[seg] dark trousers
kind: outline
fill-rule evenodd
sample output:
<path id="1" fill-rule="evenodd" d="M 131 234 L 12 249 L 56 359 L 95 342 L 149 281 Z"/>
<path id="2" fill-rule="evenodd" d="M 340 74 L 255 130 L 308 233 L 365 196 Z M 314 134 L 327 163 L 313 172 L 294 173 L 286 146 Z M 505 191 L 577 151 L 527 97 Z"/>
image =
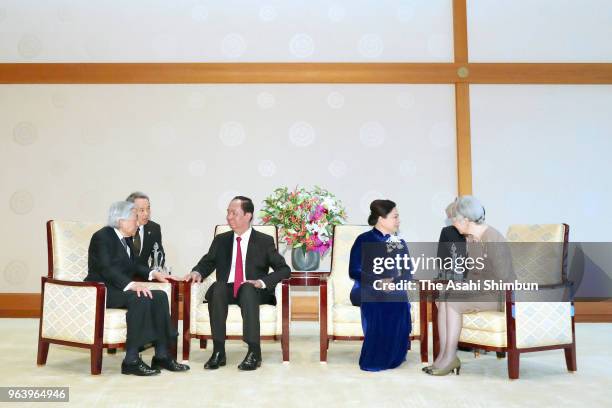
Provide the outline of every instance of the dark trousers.
<path id="1" fill-rule="evenodd" d="M 111 287 L 107 287 L 107 295 L 106 308 L 122 308 L 127 309 L 126 319 L 127 329 L 126 348 L 140 347 L 150 343 L 170 345 L 176 340 L 177 332 L 172 326 L 167 295 L 163 290 L 151 290 L 153 297 L 152 299 L 143 295 L 139 297 L 135 291 L 122 291 Z"/>
<path id="2" fill-rule="evenodd" d="M 260 340 L 260 304 L 275 304 L 275 298 L 273 294 L 266 289 L 259 289 L 248 283 L 242 284 L 238 292 L 237 297 L 233 297 L 233 283 L 223 283 L 215 282 L 206 293 L 205 298 L 208 304 L 213 341 L 218 344 L 224 344 L 226 336 L 226 323 L 228 312 L 228 305 L 233 304 L 239 305 L 243 321 L 243 340 L 252 348 L 259 348 Z"/>

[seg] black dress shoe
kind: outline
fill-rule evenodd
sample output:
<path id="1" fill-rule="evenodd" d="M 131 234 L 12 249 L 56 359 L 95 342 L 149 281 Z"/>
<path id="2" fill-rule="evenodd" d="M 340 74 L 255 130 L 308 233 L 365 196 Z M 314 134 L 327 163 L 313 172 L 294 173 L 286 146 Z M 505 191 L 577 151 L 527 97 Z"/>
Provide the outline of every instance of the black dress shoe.
<path id="1" fill-rule="evenodd" d="M 213 352 L 213 353 L 209 360 L 205 363 L 204 368 L 207 369 L 217 369 L 221 366 L 225 366 L 226 364 L 226 357 L 225 353 L 217 352 Z"/>
<path id="2" fill-rule="evenodd" d="M 255 370 L 259 367 L 261 366 L 261 361 L 262 363 L 261 357 L 256 355 L 253 351 L 249 351 L 242 362 L 238 367 L 239 370 L 246 371 L 251 371 Z"/>
<path id="3" fill-rule="evenodd" d="M 175 359 L 169 357 L 163 358 L 158 358 L 154 356 L 152 359 L 151 366 L 154 369 L 159 369 L 163 368 L 169 371 L 178 372 L 186 371 L 191 368 L 187 365 L 178 363 Z"/>
<path id="4" fill-rule="evenodd" d="M 159 374 L 160 370 L 152 368 L 146 365 L 140 358 L 133 363 L 122 362 L 121 370 L 122 374 L 130 375 L 145 376 L 151 376 Z"/>

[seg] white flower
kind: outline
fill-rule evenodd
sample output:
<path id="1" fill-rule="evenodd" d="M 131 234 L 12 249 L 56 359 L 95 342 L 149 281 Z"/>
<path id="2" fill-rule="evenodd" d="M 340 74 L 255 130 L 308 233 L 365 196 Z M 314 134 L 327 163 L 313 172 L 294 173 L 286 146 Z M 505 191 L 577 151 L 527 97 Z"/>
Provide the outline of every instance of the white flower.
<path id="1" fill-rule="evenodd" d="M 337 211 L 337 209 L 336 204 L 334 199 L 330 197 L 325 197 L 322 203 L 323 206 L 329 210 L 327 211 L 329 211 L 333 213 Z"/>
<path id="2" fill-rule="evenodd" d="M 391 242 L 396 243 L 401 242 L 401 240 L 399 236 L 395 234 L 391 235 L 390 236 L 387 240 L 387 242 Z"/>
<path id="3" fill-rule="evenodd" d="M 319 225 L 315 223 L 311 223 L 306 225 L 306 230 L 307 228 L 308 232 L 312 234 L 316 232 L 317 234 L 319 231 Z"/>

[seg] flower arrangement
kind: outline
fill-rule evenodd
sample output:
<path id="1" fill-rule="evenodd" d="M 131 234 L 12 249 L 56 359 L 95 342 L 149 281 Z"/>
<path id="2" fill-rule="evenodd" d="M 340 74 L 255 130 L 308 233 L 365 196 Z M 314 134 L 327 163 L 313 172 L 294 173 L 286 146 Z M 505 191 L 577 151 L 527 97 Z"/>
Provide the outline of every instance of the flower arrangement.
<path id="1" fill-rule="evenodd" d="M 296 187 L 292 192 L 286 187 L 278 188 L 268 197 L 264 201 L 264 206 L 260 213 L 261 220 L 265 224 L 271 224 L 280 228 L 280 237 L 289 246 L 293 248 L 302 248 L 304 252 L 314 251 L 323 256 L 332 244 L 333 227 L 346 220 L 346 213 L 340 201 L 328 191 L 320 187 L 316 186 L 311 190 Z"/>

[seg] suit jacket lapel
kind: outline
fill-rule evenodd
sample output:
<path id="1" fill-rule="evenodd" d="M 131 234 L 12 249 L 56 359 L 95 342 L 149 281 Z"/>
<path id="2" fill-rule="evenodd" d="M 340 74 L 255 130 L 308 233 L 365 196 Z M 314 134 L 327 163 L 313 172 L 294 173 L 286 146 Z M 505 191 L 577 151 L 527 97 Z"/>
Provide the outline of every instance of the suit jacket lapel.
<path id="1" fill-rule="evenodd" d="M 151 235 L 150 224 L 148 223 L 143 226 L 143 236 L 141 244 L 141 250 L 140 255 L 150 254 L 152 249 Z"/>
<path id="2" fill-rule="evenodd" d="M 225 276 L 226 282 L 229 277 L 230 271 L 231 271 L 232 257 L 234 237 L 234 233 L 233 232 L 229 234 L 228 233 L 227 244 L 227 252 L 226 257 L 227 265 L 226 278 Z"/>
<path id="3" fill-rule="evenodd" d="M 244 279 L 248 279 L 248 272 L 251 268 L 247 267 L 253 264 L 253 258 L 255 255 L 255 244 L 256 236 L 257 232 L 252 228 L 247 247 L 247 252 L 245 261 L 245 265 L 243 265 L 244 271 Z"/>
<path id="4" fill-rule="evenodd" d="M 131 260 L 127 253 L 126 249 L 123 244 L 120 238 L 116 235 L 114 230 L 111 230 L 114 236 L 116 243 L 116 245 L 118 245 L 120 249 L 119 250 L 123 257 L 127 258 L 126 259 L 131 261 Z M 130 246 L 129 245 L 126 239 L 126 245 Z M 130 251 L 132 251 L 132 248 L 130 248 Z"/>

